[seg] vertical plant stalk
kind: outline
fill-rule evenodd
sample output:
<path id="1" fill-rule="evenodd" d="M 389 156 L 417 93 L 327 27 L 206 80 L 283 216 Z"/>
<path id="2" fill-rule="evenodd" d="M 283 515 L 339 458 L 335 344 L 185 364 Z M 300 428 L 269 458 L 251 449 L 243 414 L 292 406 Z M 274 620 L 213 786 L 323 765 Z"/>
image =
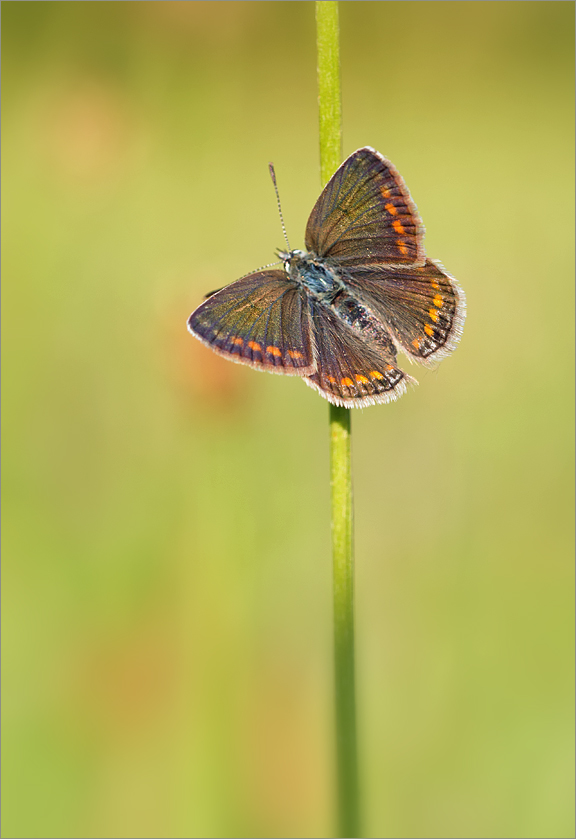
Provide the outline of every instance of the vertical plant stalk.
<path id="1" fill-rule="evenodd" d="M 354 575 L 352 490 L 351 481 L 351 433 L 350 410 L 330 404 L 331 505 L 333 561 L 335 710 L 337 773 L 338 827 L 337 837 L 360 837 L 359 819 L 354 650 Z M 334 0 L 316 0 L 316 12 L 321 173 L 322 185 L 326 183 L 340 164 L 342 157 L 342 117 L 340 71 L 338 2 Z"/>

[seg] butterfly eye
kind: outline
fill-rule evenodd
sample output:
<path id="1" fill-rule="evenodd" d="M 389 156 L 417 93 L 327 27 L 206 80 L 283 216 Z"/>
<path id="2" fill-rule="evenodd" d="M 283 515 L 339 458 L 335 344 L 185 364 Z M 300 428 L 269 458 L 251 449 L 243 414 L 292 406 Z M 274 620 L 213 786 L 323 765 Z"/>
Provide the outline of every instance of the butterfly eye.
<path id="1" fill-rule="evenodd" d="M 277 253 L 278 258 L 282 261 L 284 270 L 288 275 L 290 272 L 290 265 L 292 257 L 292 252 L 286 252 L 278 250 Z"/>

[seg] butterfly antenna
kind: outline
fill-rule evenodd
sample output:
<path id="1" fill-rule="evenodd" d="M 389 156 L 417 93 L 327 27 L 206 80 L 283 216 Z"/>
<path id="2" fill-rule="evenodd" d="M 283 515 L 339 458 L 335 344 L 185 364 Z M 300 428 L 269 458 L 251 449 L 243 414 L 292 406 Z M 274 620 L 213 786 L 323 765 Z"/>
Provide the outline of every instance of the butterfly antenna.
<path id="1" fill-rule="evenodd" d="M 279 194 L 274 167 L 272 163 L 269 163 L 269 169 L 272 180 L 274 187 L 276 196 L 278 209 L 280 217 L 283 233 L 289 252 L 291 251 L 287 235 L 281 207 L 280 199 Z"/>
<path id="2" fill-rule="evenodd" d="M 276 261 L 259 267 L 253 270 L 237 279 L 241 280 L 254 274 L 274 266 L 283 264 L 281 260 Z M 227 287 L 225 286 L 214 290 L 204 295 L 204 300 L 212 296 Z"/>

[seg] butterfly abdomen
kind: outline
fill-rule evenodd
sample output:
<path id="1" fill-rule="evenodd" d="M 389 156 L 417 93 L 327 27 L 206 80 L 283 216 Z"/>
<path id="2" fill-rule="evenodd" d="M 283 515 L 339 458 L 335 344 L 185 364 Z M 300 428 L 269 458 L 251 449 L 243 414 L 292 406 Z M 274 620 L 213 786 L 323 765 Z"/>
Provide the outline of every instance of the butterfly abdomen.
<path id="1" fill-rule="evenodd" d="M 345 291 L 341 291 L 332 302 L 331 307 L 341 321 L 346 323 L 366 340 L 376 345 L 387 352 L 395 359 L 396 351 L 387 328 L 369 309 Z"/>

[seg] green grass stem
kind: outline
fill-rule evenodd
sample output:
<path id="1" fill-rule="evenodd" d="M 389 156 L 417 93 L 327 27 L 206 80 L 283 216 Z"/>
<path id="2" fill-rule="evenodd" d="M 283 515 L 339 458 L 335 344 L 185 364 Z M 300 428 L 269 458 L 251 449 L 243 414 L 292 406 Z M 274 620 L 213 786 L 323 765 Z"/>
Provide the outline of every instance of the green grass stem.
<path id="1" fill-rule="evenodd" d="M 337 837 L 360 837 L 359 818 L 354 649 L 354 575 L 352 490 L 351 477 L 351 410 L 329 404 L 333 565 L 335 709 L 338 819 Z M 316 6 L 321 177 L 323 186 L 338 167 L 342 158 L 342 118 L 340 72 L 338 0 L 317 0 Z"/>

